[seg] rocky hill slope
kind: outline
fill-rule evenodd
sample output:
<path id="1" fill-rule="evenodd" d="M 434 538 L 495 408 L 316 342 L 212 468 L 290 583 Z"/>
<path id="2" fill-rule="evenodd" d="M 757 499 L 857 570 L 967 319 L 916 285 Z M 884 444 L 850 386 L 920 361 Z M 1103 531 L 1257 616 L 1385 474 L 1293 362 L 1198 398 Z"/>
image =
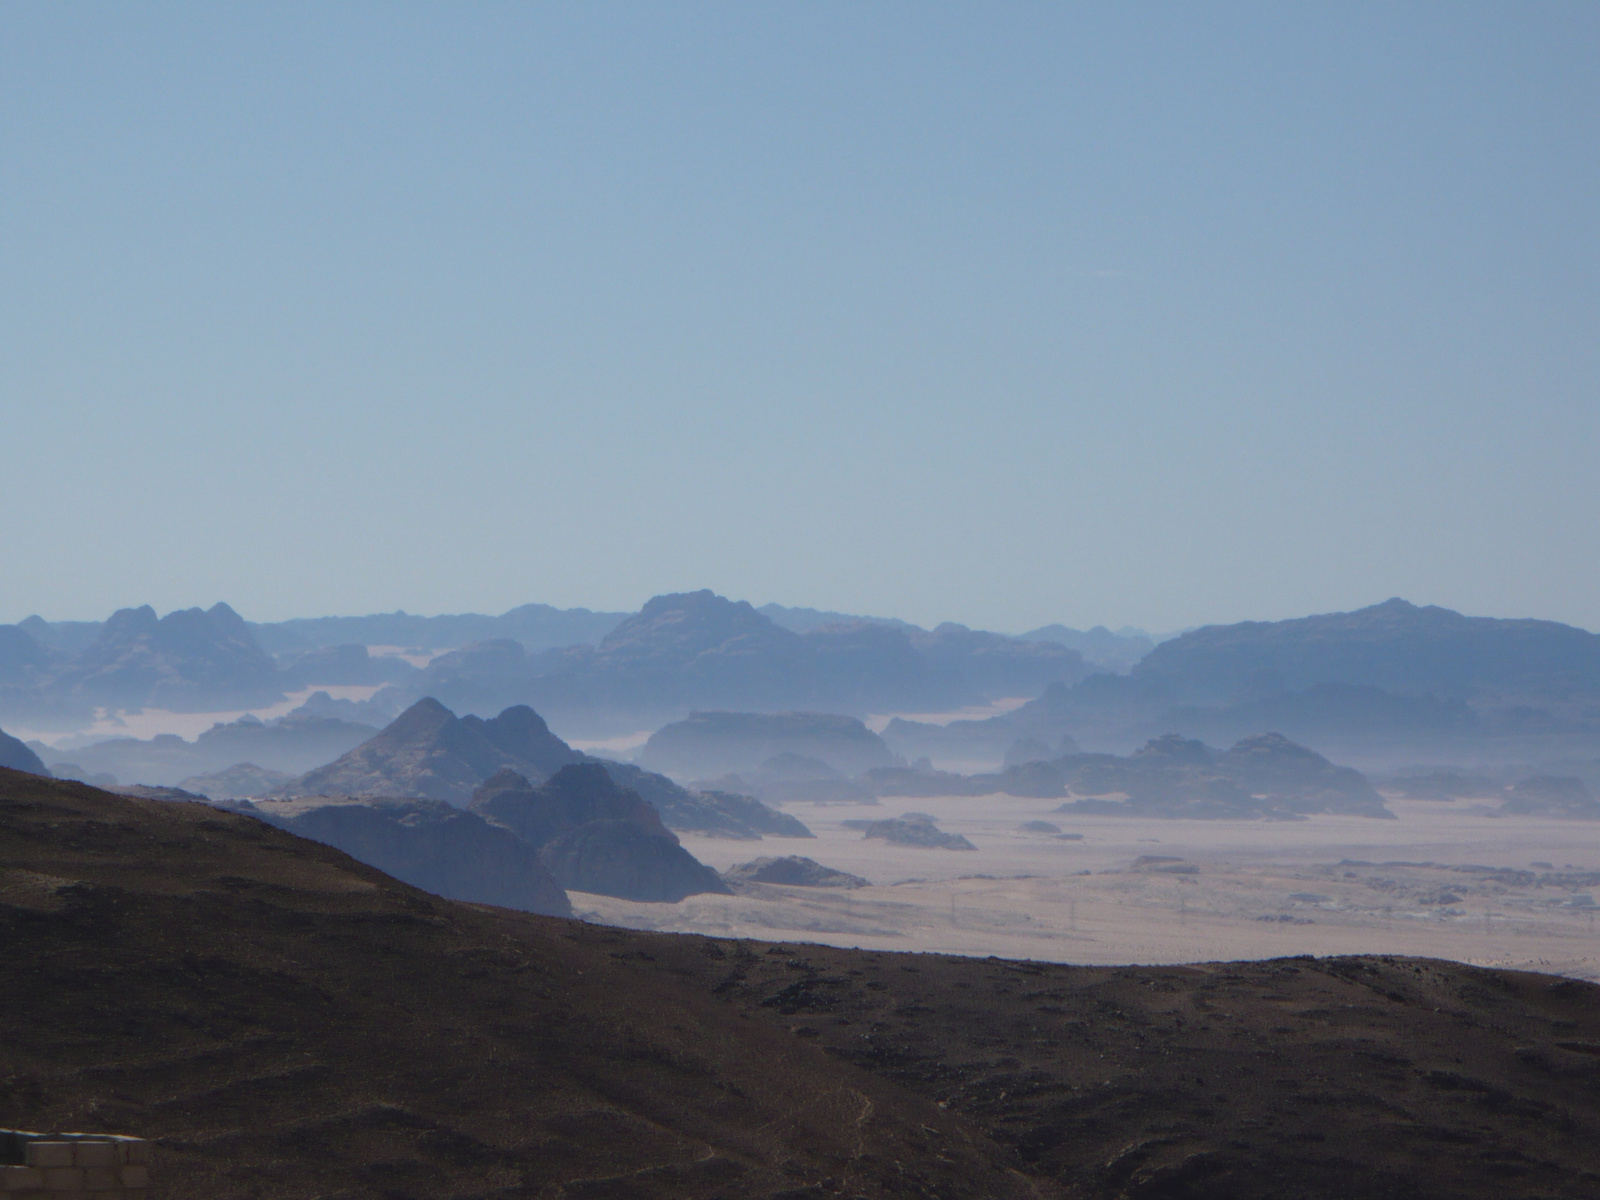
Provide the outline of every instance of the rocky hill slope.
<path id="1" fill-rule="evenodd" d="M 171 1200 L 454 1197 L 509 1195 L 667 1197 L 1164 1197 L 1168 1200 L 1586 1198 L 1600 1185 L 1600 989 L 1576 981 L 1424 960 L 1343 958 L 1168 967 L 1089 968 L 636 933 L 440 900 L 252 818 L 198 805 L 120 798 L 77 784 L 0 771 L 0 935 L 13 968 L 1 973 L 0 1110 L 10 1126 L 122 1131 L 150 1137 Z"/>

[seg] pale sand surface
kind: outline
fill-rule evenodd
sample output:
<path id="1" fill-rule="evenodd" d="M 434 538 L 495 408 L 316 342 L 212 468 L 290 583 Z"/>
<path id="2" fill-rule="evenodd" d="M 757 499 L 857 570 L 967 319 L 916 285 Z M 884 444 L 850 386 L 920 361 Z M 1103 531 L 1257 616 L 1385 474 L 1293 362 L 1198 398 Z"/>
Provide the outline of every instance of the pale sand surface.
<path id="1" fill-rule="evenodd" d="M 290 693 L 278 704 L 252 709 L 197 713 L 182 713 L 150 708 L 134 711 L 101 710 L 92 726 L 70 731 L 36 732 L 21 728 L 8 728 L 7 732 L 23 740 L 38 740 L 55 747 L 74 748 L 114 738 L 148 739 L 163 734 L 175 734 L 191 741 L 217 723 L 230 723 L 248 714 L 265 721 L 281 717 L 301 705 L 316 691 L 328 692 L 333 699 L 367 700 L 380 689 L 375 686 L 334 686 L 321 685 Z"/>
<path id="2" fill-rule="evenodd" d="M 685 847 L 718 870 L 763 855 L 801 854 L 870 879 L 872 887 L 854 890 L 763 887 L 739 896 L 695 896 L 673 906 L 574 894 L 574 909 L 588 920 L 632 927 L 872 948 L 983 955 L 1096 964 L 1172 963 L 1314 954 L 1395 953 L 1519 967 L 1600 980 L 1600 928 L 1587 900 L 1600 900 L 1600 882 L 1549 877 L 1600 870 L 1600 825 L 1538 818 L 1496 818 L 1457 804 L 1390 800 L 1398 821 L 1318 816 L 1302 822 L 1192 821 L 1073 816 L 1051 812 L 1053 802 L 993 796 L 894 800 L 868 806 L 789 807 L 819 835 L 815 840 L 775 839 L 741 842 L 684 835 Z M 978 845 L 973 853 L 894 846 L 840 827 L 842 819 L 891 817 L 908 810 L 925 812 Z M 1199 871 L 1174 875 L 1130 868 L 1139 855 L 1177 856 Z M 1081 842 L 1015 832 L 1020 821 L 1045 819 L 1084 836 Z M 1471 864 L 1529 872 L 1511 877 L 1453 869 Z"/>

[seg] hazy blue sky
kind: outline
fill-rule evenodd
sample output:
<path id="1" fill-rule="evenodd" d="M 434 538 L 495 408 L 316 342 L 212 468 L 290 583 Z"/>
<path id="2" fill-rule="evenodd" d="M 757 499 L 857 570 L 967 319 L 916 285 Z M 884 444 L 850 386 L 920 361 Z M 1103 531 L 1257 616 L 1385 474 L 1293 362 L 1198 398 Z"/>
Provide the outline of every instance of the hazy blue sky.
<path id="1" fill-rule="evenodd" d="M 379 610 L 496 611 L 528 600 L 626 610 L 656 592 L 708 586 L 730 596 L 1017 630 L 1052 621 L 1172 627 L 1348 608 L 1398 595 L 1488 615 L 1539 615 L 1600 627 L 1600 4 L 881 4 L 290 5 L 4 4 L 0 24 L 0 616 L 99 617 L 120 606 L 231 603 L 252 619 Z"/>

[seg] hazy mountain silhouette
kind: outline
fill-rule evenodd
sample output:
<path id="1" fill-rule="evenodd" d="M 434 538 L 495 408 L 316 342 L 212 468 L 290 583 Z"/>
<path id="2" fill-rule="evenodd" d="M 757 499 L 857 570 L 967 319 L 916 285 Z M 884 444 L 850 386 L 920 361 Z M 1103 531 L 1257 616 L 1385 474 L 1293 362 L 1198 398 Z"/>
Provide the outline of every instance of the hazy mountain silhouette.
<path id="1" fill-rule="evenodd" d="M 791 754 L 819 760 L 845 775 L 854 775 L 871 768 L 892 765 L 896 759 L 887 746 L 856 717 L 813 713 L 774 713 L 692 712 L 687 719 L 664 726 L 652 735 L 637 757 L 641 765 L 683 779 L 754 770 L 776 755 Z"/>
<path id="2" fill-rule="evenodd" d="M 531 651 L 598 641 L 629 614 L 596 612 L 580 608 L 563 610 L 542 604 L 525 604 L 497 616 L 464 614 L 423 617 L 402 612 L 349 617 L 298 618 L 276 623 L 251 624 L 252 629 L 263 646 L 273 653 L 294 652 L 350 644 L 445 649 L 498 638 L 510 638 Z"/>
<path id="3" fill-rule="evenodd" d="M 390 656 L 373 657 L 365 644 L 340 644 L 283 656 L 278 660 L 284 690 L 295 691 L 314 686 L 373 686 L 400 682 L 417 673 L 417 669 L 405 660 Z"/>
<path id="4" fill-rule="evenodd" d="M 151 607 L 119 610 L 106 622 L 95 642 L 55 679 L 51 687 L 65 698 L 108 707 L 149 706 L 188 712 L 246 708 L 273 703 L 283 696 L 275 664 L 256 642 L 242 619 L 228 606 L 220 602 L 207 611 L 196 608 L 174 612 L 159 620 Z"/>
<path id="5" fill-rule="evenodd" d="M 872 622 L 821 626 L 800 634 L 779 626 L 749 605 L 704 591 L 655 597 L 594 646 L 576 646 L 535 655 L 509 638 L 483 642 L 440 657 L 387 701 L 406 703 L 426 693 L 461 711 L 490 712 L 509 704 L 529 703 L 570 729 L 599 730 L 663 723 L 695 710 L 778 711 L 805 709 L 855 714 L 904 708 L 928 711 L 982 701 L 993 695 L 1032 694 L 1047 682 L 1080 680 L 1089 670 L 1076 653 L 1049 643 L 1032 643 L 947 625 L 931 633 Z"/>
<path id="6" fill-rule="evenodd" d="M 0 731 L 0 767 L 48 777 L 51 774 L 37 754 L 26 744 L 18 739 Z"/>
<path id="7" fill-rule="evenodd" d="M 1250 622 L 1197 629 L 1160 644 L 1131 671 L 1134 678 L 1163 685 L 1178 703 L 1220 703 L 1326 684 L 1367 686 L 1406 696 L 1427 693 L 1450 700 L 1508 695 L 1546 697 L 1575 690 L 1600 694 L 1600 635 L 1550 621 L 1467 617 L 1442 607 L 1419 607 L 1397 598 L 1361 610 L 1273 622 Z"/>
<path id="8" fill-rule="evenodd" d="M 1335 765 L 1321 755 L 1278 734 L 1268 732 L 1243 739 L 1226 752 L 1215 751 L 1199 741 L 1172 734 L 1152 739 L 1130 756 L 1076 753 L 1013 765 L 997 772 L 966 775 L 923 768 L 874 769 L 857 781 L 882 796 L 1007 794 L 1040 798 L 1087 797 L 1075 803 L 1084 810 L 1124 815 L 1247 818 L 1266 816 L 1291 817 L 1324 812 L 1388 818 L 1392 815 L 1366 776 L 1352 768 Z"/>
<path id="9" fill-rule="evenodd" d="M 53 753 L 50 761 L 72 761 L 90 773 L 106 773 L 121 782 L 160 785 L 178 784 L 187 777 L 222 771 L 241 763 L 252 763 L 268 770 L 296 775 L 326 763 L 367 740 L 378 731 L 375 727 L 333 718 L 294 713 L 267 723 L 248 715 L 233 722 L 216 724 L 191 742 L 171 733 L 149 739 L 116 738 Z"/>
<path id="10" fill-rule="evenodd" d="M 1101 625 L 1086 631 L 1076 630 L 1060 624 L 1050 624 L 1020 635 L 1023 639 L 1058 643 L 1078 652 L 1090 665 L 1117 673 L 1126 673 L 1155 647 L 1156 641 L 1143 632 L 1125 630 L 1114 633 Z"/>

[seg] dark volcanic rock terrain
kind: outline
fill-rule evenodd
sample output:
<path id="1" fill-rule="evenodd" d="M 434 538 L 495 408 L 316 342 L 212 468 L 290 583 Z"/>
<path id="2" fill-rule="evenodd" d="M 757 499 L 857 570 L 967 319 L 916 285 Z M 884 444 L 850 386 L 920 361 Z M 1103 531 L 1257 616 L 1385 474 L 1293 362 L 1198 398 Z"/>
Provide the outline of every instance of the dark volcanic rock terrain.
<path id="1" fill-rule="evenodd" d="M 133 1132 L 153 1139 L 164 1195 L 181 1200 L 531 1196 L 702 1197 L 1162 1197 L 1172 1200 L 1588 1198 L 1600 1183 L 1600 988 L 1560 978 L 1401 958 L 1327 958 L 1173 967 L 1089 968 L 631 932 L 441 900 L 250 817 L 200 805 L 120 798 L 81 785 L 0 771 L 0 929 L 9 969 L 0 973 L 0 1111 L 7 1126 Z"/>

